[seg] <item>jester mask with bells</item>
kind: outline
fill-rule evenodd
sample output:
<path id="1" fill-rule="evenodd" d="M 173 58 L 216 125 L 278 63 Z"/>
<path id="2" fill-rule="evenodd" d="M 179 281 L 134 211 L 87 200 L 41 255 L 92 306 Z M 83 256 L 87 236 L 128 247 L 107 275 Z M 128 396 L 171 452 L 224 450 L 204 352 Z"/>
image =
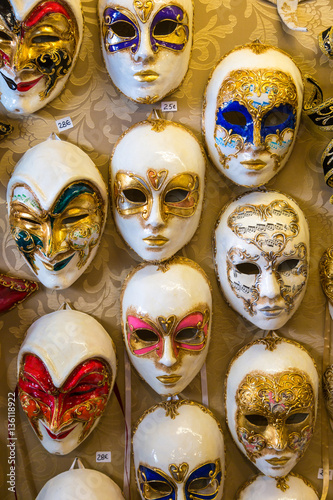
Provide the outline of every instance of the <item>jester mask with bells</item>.
<path id="1" fill-rule="evenodd" d="M 246 345 L 238 352 L 229 366 L 226 378 L 226 412 L 228 427 L 237 446 L 256 466 L 264 475 L 280 478 L 287 475 L 303 455 L 313 434 L 315 424 L 318 395 L 318 374 L 313 360 L 304 348 L 296 342 L 278 337 L 275 333 Z"/>
<path id="2" fill-rule="evenodd" d="M 216 168 L 234 182 L 242 186 L 255 187 L 266 183 L 284 166 L 292 151 L 299 125 L 303 98 L 303 86 L 302 77 L 299 69 L 287 54 L 269 45 L 253 42 L 230 52 L 220 61 L 209 79 L 205 94 L 202 125 L 209 155 Z"/>
<path id="3" fill-rule="evenodd" d="M 107 70 L 114 84 L 125 96 L 139 103 L 153 103 L 176 90 L 182 82 L 188 68 L 192 42 L 193 5 L 191 0 L 99 0 L 99 14 L 101 33 L 102 50 Z"/>
<path id="4" fill-rule="evenodd" d="M 87 154 L 75 145 L 56 139 L 50 139 L 32 148 L 26 152 L 16 166 L 8 185 L 7 194 L 8 213 L 12 234 L 19 249 L 32 269 L 44 286 L 53 289 L 63 289 L 68 287 L 80 277 L 92 260 L 97 250 L 105 224 L 108 199 L 106 185 L 98 170 Z"/>
<path id="5" fill-rule="evenodd" d="M 19 114 L 29 114 L 39 110 L 56 97 L 62 90 L 69 76 L 77 57 L 82 39 L 83 27 L 83 20 L 80 0 L 1 0 L 0 7 L 0 86 L 1 102 L 8 111 Z"/>
<path id="6" fill-rule="evenodd" d="M 309 265 L 309 234 L 307 222 L 301 210 L 294 200 L 276 191 L 254 191 L 245 194 L 231 202 L 220 214 L 215 230 L 215 265 L 222 291 L 228 303 L 241 315 L 262 330 L 278 329 L 283 326 L 299 307 L 305 292 Z"/>
<path id="7" fill-rule="evenodd" d="M 163 402 L 147 410 L 136 425 L 133 436 L 133 452 L 137 484 L 142 500 L 218 500 L 222 498 L 225 465 L 224 452 L 224 440 L 221 427 L 211 412 L 204 406 L 188 400 Z"/>
<path id="8" fill-rule="evenodd" d="M 240 490 L 237 495 L 236 500 L 256 500 L 260 499 L 269 500 L 320 500 L 314 488 L 309 481 L 300 476 L 293 473 L 291 473 L 280 481 L 270 477 L 259 474 L 246 483 Z"/>
<path id="9" fill-rule="evenodd" d="M 113 195 L 113 214 L 118 229 L 125 241 L 144 261 L 158 262 L 168 259 L 189 242 L 198 227 L 202 208 L 205 177 L 205 157 L 201 146 L 192 133 L 181 125 L 165 120 L 148 120 L 134 125 L 121 136 L 114 148 L 111 161 L 111 191 Z"/>
<path id="10" fill-rule="evenodd" d="M 165 396 L 178 394 L 189 384 L 202 367 L 207 354 L 210 337 L 212 302 L 210 285 L 206 276 L 200 267 L 190 259 L 176 258 L 165 265 L 141 264 L 129 275 L 124 284 L 121 297 L 121 308 L 123 337 L 130 360 L 140 375 L 158 394 Z"/>
<path id="11" fill-rule="evenodd" d="M 21 405 L 41 443 L 48 452 L 62 455 L 70 453 L 85 439 L 96 426 L 104 410 L 114 384 L 117 366 L 115 349 L 112 341 L 105 329 L 92 317 L 84 313 L 66 309 L 47 314 L 36 321 L 28 330 L 27 335 L 18 355 L 18 388 Z"/>
<path id="12" fill-rule="evenodd" d="M 76 458 L 71 469 L 58 475 L 49 480 L 44 486 L 35 500 L 63 500 L 67 499 L 86 500 L 125 500 L 118 485 L 106 475 L 96 470 L 84 468 L 80 460 Z M 72 468 L 77 460 L 80 464 L 78 469 Z"/>

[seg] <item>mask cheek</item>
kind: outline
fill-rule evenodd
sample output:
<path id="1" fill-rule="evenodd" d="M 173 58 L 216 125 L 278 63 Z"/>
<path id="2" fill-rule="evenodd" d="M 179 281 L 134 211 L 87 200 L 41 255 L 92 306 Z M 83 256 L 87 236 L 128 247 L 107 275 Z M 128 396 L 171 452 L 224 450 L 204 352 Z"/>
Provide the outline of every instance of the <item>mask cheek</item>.
<path id="1" fill-rule="evenodd" d="M 275 155 L 282 158 L 286 155 L 290 148 L 293 142 L 294 136 L 294 131 L 288 128 L 283 130 L 280 134 L 270 134 L 265 137 L 265 143 L 266 149 L 271 155 Z"/>
<path id="2" fill-rule="evenodd" d="M 69 424 L 73 421 L 77 421 L 83 424 L 83 429 L 78 441 L 81 441 L 86 438 L 92 429 L 96 421 L 102 414 L 105 408 L 107 401 L 107 396 L 95 397 L 97 398 L 90 399 L 79 405 L 66 411 L 63 415 L 61 419 L 61 426 Z"/>
<path id="3" fill-rule="evenodd" d="M 267 447 L 267 443 L 263 435 L 252 431 L 245 427 L 238 427 L 237 432 L 238 438 L 241 444 L 244 446 L 245 450 L 252 461 L 253 461 L 261 456 L 263 450 Z"/>
<path id="4" fill-rule="evenodd" d="M 232 133 L 232 130 L 228 130 L 221 126 L 217 126 L 215 132 L 215 145 L 220 155 L 222 155 L 222 161 L 224 157 L 231 157 L 235 156 L 243 149 L 244 141 L 243 137 L 241 135 Z"/>
<path id="5" fill-rule="evenodd" d="M 39 429 L 38 421 L 41 419 L 45 420 L 47 422 L 51 422 L 51 411 L 49 406 L 38 400 L 28 394 L 21 392 L 19 396 L 21 404 L 23 410 L 26 414 L 39 439 L 43 439 Z"/>
<path id="6" fill-rule="evenodd" d="M 306 426 L 298 432 L 292 432 L 288 437 L 288 447 L 296 453 L 302 455 L 312 437 L 313 433 L 313 426 Z"/>
<path id="7" fill-rule="evenodd" d="M 91 251 L 91 248 L 97 244 L 101 231 L 100 224 L 96 223 L 91 225 L 83 225 L 75 227 L 68 235 L 68 242 L 71 247 L 75 250 L 79 251 L 81 257 L 80 262 L 81 266 L 86 262 L 88 258 Z"/>

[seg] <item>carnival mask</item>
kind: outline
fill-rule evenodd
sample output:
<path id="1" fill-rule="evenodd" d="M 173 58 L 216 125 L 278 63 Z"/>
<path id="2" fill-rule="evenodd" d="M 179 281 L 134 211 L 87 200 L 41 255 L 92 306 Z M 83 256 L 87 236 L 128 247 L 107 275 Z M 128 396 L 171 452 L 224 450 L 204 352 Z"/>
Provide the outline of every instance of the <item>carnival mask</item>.
<path id="1" fill-rule="evenodd" d="M 309 481 L 301 477 L 301 476 L 291 473 L 284 478 L 273 478 L 259 474 L 246 483 L 237 494 L 237 500 L 258 500 L 258 498 L 268 500 L 319 500 L 315 490 Z"/>
<path id="2" fill-rule="evenodd" d="M 0 84 L 1 102 L 8 111 L 19 114 L 29 114 L 39 110 L 56 97 L 62 90 L 69 76 L 74 64 L 82 41 L 83 23 L 80 0 L 23 0 L 2 0 L 0 7 Z"/>
<path id="3" fill-rule="evenodd" d="M 96 470 L 84 468 L 78 458 L 74 462 L 69 470 L 58 475 L 48 481 L 37 496 L 36 500 L 89 500 L 125 500 L 118 485 L 106 475 Z M 72 468 L 77 460 L 80 464 L 78 469 Z"/>
<path id="4" fill-rule="evenodd" d="M 105 330 L 97 321 L 87 314 L 71 310 L 60 310 L 41 317 L 30 327 L 18 355 L 18 388 L 20 402 L 37 436 L 46 450 L 51 453 L 64 455 L 72 451 L 87 437 L 97 424 L 104 410 L 114 384 L 116 373 L 116 356 L 113 342 Z"/>
<path id="5" fill-rule="evenodd" d="M 26 152 L 16 166 L 8 185 L 7 198 L 9 218 L 12 234 L 19 249 L 38 278 L 47 288 L 58 289 L 67 288 L 78 279 L 91 262 L 97 250 L 105 224 L 107 208 L 107 188 L 97 168 L 87 155 L 78 147 L 64 141 L 49 139 Z"/>
<path id="6" fill-rule="evenodd" d="M 133 452 L 137 484 L 142 500 L 218 500 L 222 498 L 224 475 L 224 440 L 221 428 L 218 422 L 209 410 L 198 403 L 187 400 L 180 401 L 168 401 L 159 404 L 145 412 L 137 424 L 133 436 Z"/>
<path id="7" fill-rule="evenodd" d="M 114 84 L 125 96 L 139 103 L 153 103 L 176 90 L 183 81 L 188 68 L 192 42 L 193 7 L 191 0 L 180 0 L 167 2 L 162 0 L 121 0 L 113 2 L 109 0 L 99 0 L 99 14 L 102 42 L 102 50 L 107 70 Z"/>
<path id="8" fill-rule="evenodd" d="M 126 242 L 144 261 L 158 262 L 168 259 L 191 240 L 198 226 L 202 209 L 205 175 L 205 158 L 202 148 L 194 136 L 182 126 L 165 120 L 148 120 L 139 123 L 125 132 L 115 146 L 111 161 L 111 189 L 113 193 L 113 211 L 117 228 Z"/>
<path id="9" fill-rule="evenodd" d="M 130 360 L 143 379 L 160 395 L 175 395 L 182 391 L 191 381 L 200 370 L 206 358 L 210 337 L 212 301 L 210 285 L 206 276 L 198 265 L 187 259 L 178 258 L 159 266 L 148 264 L 138 266 L 128 277 L 123 286 L 121 300 L 123 337 Z"/>
<path id="10" fill-rule="evenodd" d="M 312 359 L 304 348 L 296 342 L 278 337 L 275 333 L 248 344 L 236 354 L 229 367 L 226 379 L 226 410 L 228 426 L 233 438 L 240 449 L 256 466 L 263 474 L 273 477 L 283 477 L 288 474 L 303 455 L 313 434 L 318 396 L 318 374 Z"/>
<path id="11" fill-rule="evenodd" d="M 229 204 L 220 215 L 215 230 L 215 263 L 222 291 L 228 303 L 240 314 L 259 328 L 266 330 L 277 329 L 283 326 L 295 312 L 300 304 L 305 292 L 309 267 L 309 235 L 307 223 L 301 210 L 294 200 L 276 191 L 252 191 L 241 196 Z"/>
<path id="12" fill-rule="evenodd" d="M 203 116 L 203 129 L 210 158 L 218 170 L 235 183 L 243 186 L 256 187 L 266 183 L 284 166 L 292 151 L 300 120 L 303 96 L 303 86 L 301 73 L 290 57 L 285 53 L 271 46 L 256 41 L 233 50 L 222 59 L 213 72 L 206 88 Z"/>

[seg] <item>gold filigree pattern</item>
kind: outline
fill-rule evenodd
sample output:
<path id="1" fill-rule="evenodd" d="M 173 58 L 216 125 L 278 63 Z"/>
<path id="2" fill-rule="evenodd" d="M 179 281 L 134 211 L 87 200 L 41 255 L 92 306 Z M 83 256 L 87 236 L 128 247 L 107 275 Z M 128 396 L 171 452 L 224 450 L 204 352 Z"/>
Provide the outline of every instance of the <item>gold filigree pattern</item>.
<path id="1" fill-rule="evenodd" d="M 332 246 L 326 250 L 322 256 L 319 262 L 319 275 L 322 287 L 325 294 L 329 301 L 333 303 L 333 246 Z"/>
<path id="2" fill-rule="evenodd" d="M 184 481 L 184 479 L 188 472 L 189 468 L 189 464 L 184 462 L 178 466 L 175 464 L 170 464 L 169 467 L 169 471 L 172 476 L 176 482 L 180 483 Z"/>
<path id="3" fill-rule="evenodd" d="M 153 0 L 134 0 L 133 4 L 134 6 L 135 11 L 139 18 L 143 23 L 146 23 L 149 19 L 149 18 L 154 7 L 154 4 Z"/>
<path id="4" fill-rule="evenodd" d="M 330 418 L 333 422 L 333 365 L 329 365 L 326 369 L 323 375 L 323 393 L 326 406 Z"/>

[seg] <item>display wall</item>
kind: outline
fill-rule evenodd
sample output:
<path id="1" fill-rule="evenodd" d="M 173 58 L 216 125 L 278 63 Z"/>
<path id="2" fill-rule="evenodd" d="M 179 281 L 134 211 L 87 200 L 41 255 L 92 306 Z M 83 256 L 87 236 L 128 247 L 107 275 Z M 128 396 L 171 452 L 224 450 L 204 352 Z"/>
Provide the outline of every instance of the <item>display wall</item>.
<path id="1" fill-rule="evenodd" d="M 1 367 L 1 435 L 0 482 L 1 498 L 10 500 L 16 496 L 7 490 L 8 458 L 6 453 L 8 393 L 15 391 L 17 355 L 28 328 L 38 318 L 56 310 L 67 300 L 76 310 L 90 314 L 102 324 L 115 342 L 118 360 L 117 390 L 113 393 L 98 427 L 76 450 L 65 456 L 50 455 L 41 445 L 17 401 L 16 410 L 16 490 L 18 499 L 33 500 L 48 479 L 70 468 L 75 456 L 79 456 L 86 467 L 96 469 L 108 475 L 123 489 L 124 485 L 124 459 L 126 442 L 125 414 L 129 409 L 125 402 L 131 400 L 130 417 L 131 429 L 144 411 L 162 399 L 125 363 L 120 321 L 120 289 L 127 275 L 140 261 L 126 245 L 117 232 L 109 209 L 106 227 L 97 254 L 89 268 L 69 289 L 59 291 L 46 289 L 43 285 L 25 301 L 0 317 Z M 130 126 L 148 117 L 154 108 L 160 109 L 160 104 L 138 104 L 121 95 L 113 86 L 102 59 L 95 0 L 84 0 L 82 5 L 85 25 L 82 45 L 76 65 L 62 93 L 43 109 L 32 115 L 20 118 L 11 116 L 1 106 L 0 115 L 14 127 L 13 133 L 0 142 L 0 272 L 33 280 L 34 276 L 20 254 L 10 233 L 6 204 L 6 188 L 13 169 L 25 151 L 48 138 L 52 132 L 58 133 L 55 120 L 70 116 L 74 127 L 58 134 L 60 138 L 79 146 L 89 155 L 107 182 L 110 156 L 116 140 Z M 317 37 L 321 31 L 333 24 L 332 0 L 309 0 L 299 4 L 299 17 L 307 32 L 291 31 L 282 24 L 274 4 L 259 0 L 195 0 L 194 37 L 190 66 L 183 85 L 165 101 L 177 101 L 178 112 L 167 112 L 161 116 L 186 125 L 201 141 L 201 114 L 204 89 L 211 70 L 223 55 L 235 47 L 256 39 L 277 46 L 290 54 L 303 72 L 315 78 L 320 84 L 326 97 L 333 96 L 333 61 L 320 51 Z M 212 235 L 219 212 L 232 199 L 248 190 L 224 179 L 207 160 L 205 201 L 200 226 L 190 243 L 177 254 L 195 260 L 209 276 L 213 291 L 212 337 L 206 364 L 208 391 L 208 405 L 220 422 L 224 432 L 226 451 L 226 474 L 223 499 L 232 500 L 239 487 L 257 472 L 254 466 L 243 456 L 234 443 L 225 423 L 224 398 L 224 377 L 231 359 L 243 345 L 263 335 L 262 331 L 243 319 L 226 304 L 220 291 L 214 269 Z M 303 302 L 292 318 L 279 331 L 280 335 L 301 342 L 315 359 L 318 369 L 322 374 L 326 300 L 319 281 L 318 262 L 325 249 L 333 244 L 332 209 L 330 198 L 333 192 L 325 183 L 320 159 L 323 151 L 332 137 L 332 132 L 321 131 L 303 114 L 294 150 L 284 169 L 268 183 L 267 187 L 290 195 L 299 203 L 309 223 L 311 243 L 309 281 Z M 321 494 L 322 482 L 317 476 L 322 463 L 322 443 L 332 443 L 333 437 L 320 394 L 317 423 L 313 438 L 307 451 L 293 471 L 309 479 Z M 201 402 L 207 397 L 201 386 L 199 374 L 181 396 Z M 128 498 L 139 499 L 132 464 L 130 472 L 130 492 Z M 111 463 L 95 463 L 98 451 L 111 451 Z M 333 498 L 332 483 L 327 498 Z M 333 465 L 333 449 L 330 445 L 330 458 Z"/>

